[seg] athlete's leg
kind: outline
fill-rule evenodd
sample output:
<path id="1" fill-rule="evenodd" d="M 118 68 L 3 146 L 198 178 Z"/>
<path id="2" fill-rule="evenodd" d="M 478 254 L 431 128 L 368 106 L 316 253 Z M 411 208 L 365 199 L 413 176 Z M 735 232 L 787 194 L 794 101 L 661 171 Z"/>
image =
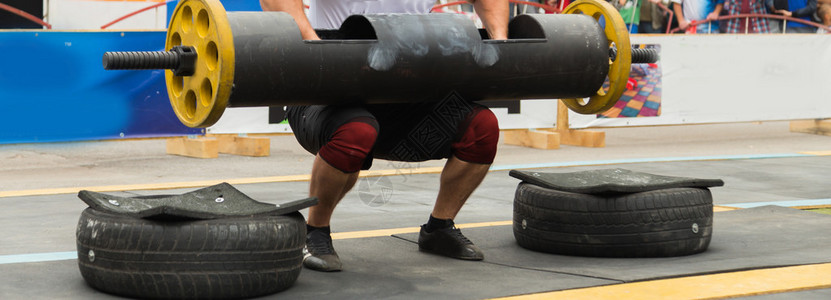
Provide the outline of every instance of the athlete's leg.
<path id="1" fill-rule="evenodd" d="M 495 117 L 489 109 L 479 109 L 474 111 L 459 141 L 452 144 L 453 154 L 446 163 L 440 177 L 440 185 L 438 195 L 428 223 L 423 226 L 419 238 L 419 248 L 423 250 L 455 258 L 470 260 L 480 260 L 484 257 L 480 249 L 467 239 L 454 225 L 454 219 L 471 194 L 479 186 L 486 175 L 495 156 L 499 132 L 498 125 Z"/>

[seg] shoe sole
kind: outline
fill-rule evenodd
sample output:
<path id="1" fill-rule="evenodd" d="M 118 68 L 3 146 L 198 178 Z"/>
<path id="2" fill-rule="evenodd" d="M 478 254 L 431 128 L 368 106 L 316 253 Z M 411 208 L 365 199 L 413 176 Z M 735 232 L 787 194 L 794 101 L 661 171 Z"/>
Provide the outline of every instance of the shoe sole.
<path id="1" fill-rule="evenodd" d="M 441 253 L 428 249 L 420 247 L 419 246 L 419 251 L 428 253 L 440 256 L 457 259 L 469 261 L 480 261 L 484 259 L 484 257 L 464 257 L 458 256 L 448 255 Z"/>

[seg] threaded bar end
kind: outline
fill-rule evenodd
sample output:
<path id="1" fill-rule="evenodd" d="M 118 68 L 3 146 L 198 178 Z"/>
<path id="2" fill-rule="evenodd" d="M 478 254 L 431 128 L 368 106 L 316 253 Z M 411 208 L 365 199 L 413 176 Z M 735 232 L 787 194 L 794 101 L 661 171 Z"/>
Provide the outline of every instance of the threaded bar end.
<path id="1" fill-rule="evenodd" d="M 631 63 L 656 63 L 659 59 L 659 55 L 657 49 L 648 49 L 637 48 L 632 50 L 631 55 Z"/>
<path id="2" fill-rule="evenodd" d="M 152 69 L 175 69 L 179 64 L 179 54 L 172 51 L 126 51 L 124 52 L 105 52 L 103 58 L 103 67 L 107 70 L 129 70 Z"/>

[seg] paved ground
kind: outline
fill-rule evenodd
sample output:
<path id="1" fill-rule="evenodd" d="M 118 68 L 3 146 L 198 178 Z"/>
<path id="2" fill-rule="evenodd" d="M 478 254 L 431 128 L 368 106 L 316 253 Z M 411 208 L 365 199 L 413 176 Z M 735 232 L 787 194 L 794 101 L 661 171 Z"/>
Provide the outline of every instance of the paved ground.
<path id="1" fill-rule="evenodd" d="M 759 299 L 831 299 L 831 283 L 807 283 L 807 291 L 783 293 L 787 278 L 768 283 L 742 271 L 775 268 L 777 275 L 810 272 L 796 267 L 820 263 L 818 278 L 830 278 L 831 272 L 823 267 L 831 261 L 831 238 L 825 233 L 831 224 L 831 216 L 783 207 L 831 202 L 831 187 L 827 182 L 831 161 L 831 137 L 788 132 L 788 122 L 606 129 L 607 148 L 564 147 L 558 150 L 540 150 L 501 145 L 494 169 L 460 214 L 457 224 L 478 223 L 463 231 L 486 251 L 486 261 L 477 263 L 450 260 L 417 252 L 412 228 L 425 222 L 434 198 L 440 161 L 409 164 L 376 161 L 370 173 L 388 170 L 396 176 L 363 178 L 335 212 L 333 230 L 340 234 L 380 229 L 396 230 L 359 239 L 337 234 L 335 244 L 346 265 L 344 273 L 326 274 L 304 270 L 295 286 L 279 296 L 326 298 L 486 298 L 539 293 L 588 287 L 609 288 L 649 282 L 653 287 L 671 277 L 692 281 L 707 274 L 740 276 L 739 283 L 706 297 L 732 297 L 759 293 L 745 290 L 753 282 L 763 285 Z M 214 181 L 234 181 L 236 187 L 257 200 L 276 203 L 305 197 L 308 183 L 288 175 L 307 175 L 312 159 L 290 136 L 273 136 L 271 157 L 257 158 L 222 155 L 216 159 L 197 159 L 164 154 L 164 139 L 17 145 L 0 145 L 0 204 L 4 209 L 0 223 L 5 232 L 0 237 L 0 271 L 7 279 L 0 282 L 0 299 L 112 298 L 85 286 L 74 259 L 75 225 L 84 205 L 75 195 L 79 189 L 110 190 L 127 195 L 180 193 Z M 658 259 L 595 259 L 542 254 L 516 247 L 511 231 L 512 198 L 518 181 L 506 175 L 510 168 L 536 168 L 543 171 L 563 172 L 616 167 L 665 175 L 724 179 L 726 186 L 712 189 L 715 204 L 748 208 L 716 213 L 713 242 L 708 252 L 687 257 Z M 701 288 L 681 283 L 673 283 L 674 298 L 699 298 Z M 172 186 L 188 187 L 161 191 L 154 189 Z M 546 296 L 571 298 L 575 295 L 552 294 Z"/>
<path id="2" fill-rule="evenodd" d="M 0 157 L 3 163 L 0 179 L 0 191 L 149 183 L 179 182 L 186 181 L 305 174 L 309 172 L 312 157 L 305 152 L 290 135 L 272 137 L 271 156 L 258 158 L 224 155 L 216 159 L 200 159 L 165 155 L 165 140 L 116 141 L 13 145 L 0 145 Z M 627 159 L 765 154 L 831 150 L 831 143 L 827 137 L 789 132 L 787 122 L 730 124 L 604 129 L 607 139 L 605 148 L 588 148 L 564 146 L 558 150 L 550 151 L 510 146 L 500 146 L 495 165 L 503 165 Z M 397 163 L 379 161 L 374 164 L 373 169 L 392 169 L 405 166 Z M 411 166 L 442 166 L 442 161 L 418 163 Z"/>

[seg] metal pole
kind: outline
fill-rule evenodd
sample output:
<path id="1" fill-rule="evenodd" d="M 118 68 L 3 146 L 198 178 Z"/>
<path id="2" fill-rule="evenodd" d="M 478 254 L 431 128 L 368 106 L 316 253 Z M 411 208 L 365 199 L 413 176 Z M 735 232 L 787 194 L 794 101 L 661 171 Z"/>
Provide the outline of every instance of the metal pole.
<path id="1" fill-rule="evenodd" d="M 631 15 L 630 20 L 629 33 L 632 33 L 632 29 L 634 22 L 635 13 L 639 13 L 638 4 L 639 4 L 639 0 L 635 0 L 633 10 L 632 17 Z"/>

